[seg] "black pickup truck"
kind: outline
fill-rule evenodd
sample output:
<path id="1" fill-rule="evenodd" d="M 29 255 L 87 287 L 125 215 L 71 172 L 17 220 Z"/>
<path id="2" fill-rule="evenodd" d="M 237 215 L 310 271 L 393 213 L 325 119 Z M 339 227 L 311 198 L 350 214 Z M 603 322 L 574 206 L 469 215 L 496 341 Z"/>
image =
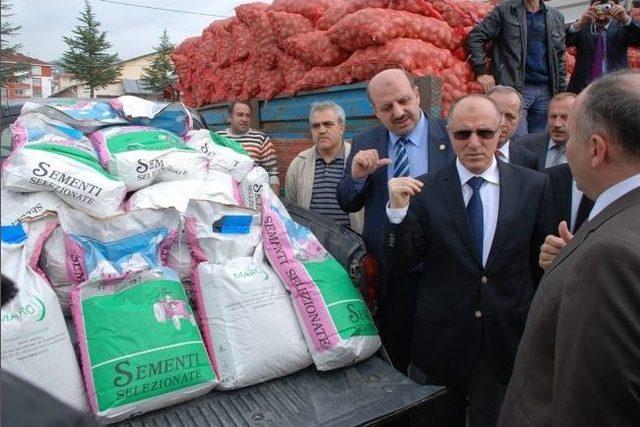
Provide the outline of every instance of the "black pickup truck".
<path id="1" fill-rule="evenodd" d="M 213 391 L 203 397 L 139 416 L 120 423 L 124 426 L 309 426 L 412 425 L 446 425 L 438 416 L 439 408 L 446 403 L 444 387 L 418 385 L 391 367 L 382 349 L 378 354 L 356 365 L 328 372 L 319 372 L 313 367 L 279 379 L 233 391 Z M 367 255 L 362 238 L 356 233 L 308 210 L 284 203 L 293 219 L 310 229 L 329 251 L 348 271 L 372 310 L 375 310 L 375 264 Z M 28 416 L 29 402 L 17 402 L 18 396 L 14 396 L 12 401 L 3 393 L 3 424 L 21 426 L 28 422 L 21 416 Z M 9 154 L 11 134 L 8 127 L 20 114 L 21 102 L 2 105 L 1 136 L 2 158 Z M 203 119 L 200 126 L 206 126 Z"/>

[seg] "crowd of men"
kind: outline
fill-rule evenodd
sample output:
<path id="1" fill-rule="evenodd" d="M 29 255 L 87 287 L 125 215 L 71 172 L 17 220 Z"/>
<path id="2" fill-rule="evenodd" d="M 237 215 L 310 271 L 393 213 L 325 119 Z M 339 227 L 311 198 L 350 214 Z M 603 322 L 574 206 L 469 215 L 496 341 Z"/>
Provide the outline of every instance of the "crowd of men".
<path id="1" fill-rule="evenodd" d="M 446 385 L 450 396 L 449 417 L 453 426 L 565 426 L 638 425 L 640 421 L 640 73 L 627 70 L 627 46 L 640 46 L 640 25 L 618 1 L 593 0 L 579 20 L 565 25 L 563 15 L 540 0 L 507 0 L 500 3 L 468 36 L 469 59 L 485 94 L 468 95 L 452 103 L 446 122 L 421 111 L 419 90 L 410 74 L 396 68 L 379 73 L 368 83 L 367 94 L 380 125 L 356 136 L 351 143 L 344 140 L 346 121 L 344 109 L 332 101 L 313 103 L 308 119 L 313 145 L 293 159 L 286 174 L 285 194 L 293 203 L 320 213 L 362 234 L 369 252 L 377 259 L 382 279 L 376 318 L 385 349 L 395 367 L 419 383 Z M 223 134 L 238 139 L 269 172 L 274 186 L 278 184 L 275 151 L 267 136 L 250 128 L 250 104 L 236 103 L 230 107 L 231 128 Z M 566 46 L 577 47 L 575 71 L 567 85 L 564 58 Z M 491 42 L 491 65 L 488 69 L 485 48 Z"/>

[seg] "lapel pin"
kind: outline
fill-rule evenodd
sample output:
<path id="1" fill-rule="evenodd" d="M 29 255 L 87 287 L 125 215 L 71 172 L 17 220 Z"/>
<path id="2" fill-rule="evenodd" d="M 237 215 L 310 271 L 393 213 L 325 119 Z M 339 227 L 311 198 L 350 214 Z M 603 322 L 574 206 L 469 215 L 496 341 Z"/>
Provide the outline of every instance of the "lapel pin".
<path id="1" fill-rule="evenodd" d="M 440 144 L 439 146 L 439 150 L 444 151 L 446 148 L 445 144 Z"/>

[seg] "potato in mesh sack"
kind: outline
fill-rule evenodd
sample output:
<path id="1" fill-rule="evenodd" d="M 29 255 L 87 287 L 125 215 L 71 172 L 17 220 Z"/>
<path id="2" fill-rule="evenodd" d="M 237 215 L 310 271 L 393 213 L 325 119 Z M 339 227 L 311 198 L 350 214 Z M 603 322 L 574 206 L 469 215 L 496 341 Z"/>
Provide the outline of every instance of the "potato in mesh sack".
<path id="1" fill-rule="evenodd" d="M 280 68 L 276 68 L 276 69 L 260 71 L 259 76 L 259 85 L 260 89 L 259 96 L 264 99 L 270 99 L 280 93 L 284 87 L 284 81 L 282 72 Z"/>
<path id="2" fill-rule="evenodd" d="M 410 71 L 431 65 L 444 68 L 450 52 L 436 47 L 429 43 L 420 40 L 401 38 L 393 40 L 382 46 L 376 46 L 357 51 L 346 61 L 340 67 L 348 71 L 354 80 L 368 80 L 379 72 L 389 68 L 401 68 Z"/>
<path id="3" fill-rule="evenodd" d="M 315 0 L 311 1 L 289 0 L 275 0 L 269 8 L 272 11 L 278 11 L 299 14 L 315 22 L 324 14 L 326 10 L 338 3 L 342 3 L 344 0 Z"/>
<path id="4" fill-rule="evenodd" d="M 298 34 L 311 32 L 314 29 L 313 24 L 310 20 L 301 15 L 283 12 L 267 12 L 278 46 L 283 49 L 286 44 L 286 39 L 290 37 Z"/>
<path id="5" fill-rule="evenodd" d="M 203 35 L 209 34 L 214 40 L 216 48 L 216 62 L 220 68 L 225 68 L 229 66 L 233 58 L 232 51 L 232 40 L 233 42 L 232 34 L 229 30 L 230 27 L 234 18 L 223 20 L 215 21 L 203 31 Z"/>
<path id="6" fill-rule="evenodd" d="M 254 24 L 259 14 L 266 12 L 270 5 L 265 3 L 259 2 L 255 2 L 239 5 L 234 9 L 237 17 L 241 22 L 250 27 Z"/>
<path id="7" fill-rule="evenodd" d="M 317 22 L 317 28 L 323 30 L 327 30 L 337 23 L 346 16 L 364 8 L 381 8 L 405 11 L 442 20 L 442 16 L 434 7 L 432 3 L 426 0 L 353 0 L 340 4 L 338 4 L 326 10 L 324 14 Z"/>
<path id="8" fill-rule="evenodd" d="M 283 80 L 284 86 L 282 90 L 284 94 L 294 94 L 299 83 L 304 77 L 308 68 L 302 61 L 284 52 L 279 52 L 279 59 L 278 61 L 279 67 L 282 71 Z"/>
<path id="9" fill-rule="evenodd" d="M 342 49 L 331 41 L 327 31 L 313 31 L 311 32 L 298 34 L 287 39 L 284 44 L 284 48 L 287 53 L 301 60 L 311 66 L 328 66 L 337 65 L 345 61 L 350 55 L 350 53 Z"/>
<path id="10" fill-rule="evenodd" d="M 233 60 L 237 61 L 246 59 L 249 55 L 252 37 L 249 28 L 245 24 L 239 23 L 233 27 L 231 32 L 232 36 L 232 52 Z"/>
<path id="11" fill-rule="evenodd" d="M 316 89 L 321 88 L 348 84 L 352 82 L 352 78 L 348 71 L 339 66 L 328 66 L 326 67 L 315 67 L 305 73 L 304 77 L 299 82 L 296 91 Z"/>
<path id="12" fill-rule="evenodd" d="M 451 27 L 445 22 L 408 12 L 402 11 L 374 8 L 365 8 L 347 16 L 329 30 L 329 36 L 331 41 L 345 50 L 354 51 L 376 45 L 382 45 L 393 39 L 402 38 L 420 39 L 431 43 L 438 47 L 449 49 L 453 47 Z"/>

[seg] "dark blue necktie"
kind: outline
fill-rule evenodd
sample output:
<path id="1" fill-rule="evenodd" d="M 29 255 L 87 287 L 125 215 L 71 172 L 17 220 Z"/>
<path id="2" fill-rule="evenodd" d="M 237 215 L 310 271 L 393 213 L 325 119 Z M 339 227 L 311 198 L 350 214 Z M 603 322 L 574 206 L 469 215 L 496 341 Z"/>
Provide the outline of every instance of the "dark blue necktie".
<path id="1" fill-rule="evenodd" d="M 480 189 L 485 180 L 478 176 L 470 178 L 467 182 L 472 189 L 473 193 L 468 203 L 466 208 L 470 224 L 474 242 L 482 260 L 483 248 L 483 230 L 484 226 L 483 221 L 483 206 L 480 194 Z"/>
<path id="2" fill-rule="evenodd" d="M 410 168 L 409 164 L 408 155 L 406 151 L 405 145 L 411 141 L 407 138 L 403 136 L 397 140 L 396 145 L 396 156 L 394 164 L 394 177 L 406 177 L 410 175 Z"/>

